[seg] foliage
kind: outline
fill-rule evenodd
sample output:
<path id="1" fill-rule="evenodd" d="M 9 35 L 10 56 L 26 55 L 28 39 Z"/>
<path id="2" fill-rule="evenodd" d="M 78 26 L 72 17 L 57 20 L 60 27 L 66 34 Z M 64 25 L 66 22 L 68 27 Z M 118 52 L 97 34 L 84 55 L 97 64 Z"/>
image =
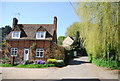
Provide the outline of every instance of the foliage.
<path id="1" fill-rule="evenodd" d="M 8 25 L 7 25 L 3 28 L 2 29 L 2 34 L 4 35 L 8 35 L 12 30 L 12 28 Z"/>
<path id="2" fill-rule="evenodd" d="M 74 42 L 73 42 L 71 46 L 70 44 L 70 50 L 72 51 L 76 51 L 78 56 L 79 54 L 80 56 L 80 51 L 82 47 L 81 44 L 80 36 L 78 35 L 80 35 L 78 30 L 76 33 L 76 36 Z"/>
<path id="3" fill-rule="evenodd" d="M 33 61 L 25 60 L 27 61 L 22 61 L 22 64 L 25 65 L 35 63 Z"/>
<path id="4" fill-rule="evenodd" d="M 55 59 L 62 60 L 66 59 L 65 58 L 66 51 L 65 48 L 59 45 L 53 43 L 51 46 L 51 53 L 50 58 Z"/>
<path id="5" fill-rule="evenodd" d="M 34 50 L 36 47 L 36 43 L 33 43 L 30 47 L 31 50 Z"/>
<path id="6" fill-rule="evenodd" d="M 10 64 L 4 63 L 6 64 L 0 64 L 1 67 L 12 67 L 12 65 Z"/>
<path id="7" fill-rule="evenodd" d="M 65 64 L 63 60 L 57 60 L 57 63 L 56 61 L 55 66 L 60 67 L 66 66 L 65 65 Z"/>
<path id="8" fill-rule="evenodd" d="M 108 63 L 110 66 L 110 58 L 113 57 L 112 61 L 120 61 L 120 29 L 120 23 L 119 25 L 120 19 L 117 17 L 120 16 L 119 10 L 120 6 L 120 3 L 118 2 L 83 2 L 81 3 L 75 4 L 77 12 L 77 13 L 83 24 L 80 28 L 79 31 L 81 32 L 81 36 L 84 40 L 86 50 L 88 54 L 88 55 L 92 54 L 92 58 L 95 59 L 106 59 L 104 60 L 109 61 Z"/>
<path id="9" fill-rule="evenodd" d="M 2 40 L 2 45 L 5 46 L 6 44 L 6 40 Z"/>
<path id="10" fill-rule="evenodd" d="M 3 58 L 3 60 L 10 60 L 10 58 Z"/>
<path id="11" fill-rule="evenodd" d="M 55 67 L 55 64 L 45 64 L 49 67 Z"/>
<path id="12" fill-rule="evenodd" d="M 45 61 L 41 60 L 37 60 L 37 64 L 45 64 Z"/>
<path id="13" fill-rule="evenodd" d="M 53 67 L 56 65 L 54 64 L 31 64 L 23 65 L 25 64 L 20 64 L 15 67 L 22 68 L 42 68 Z"/>
<path id="14" fill-rule="evenodd" d="M 48 64 L 55 64 L 56 67 L 61 67 L 65 66 L 65 64 L 63 60 L 50 59 L 47 60 Z"/>
<path id="15" fill-rule="evenodd" d="M 10 58 L 4 56 L 1 61 L 1 63 L 6 64 L 11 64 L 11 62 Z"/>
<path id="16" fill-rule="evenodd" d="M 98 66 L 100 66 L 114 69 L 119 69 L 120 71 L 120 63 L 117 61 L 113 60 L 109 60 L 109 61 L 105 59 L 93 59 L 92 62 L 93 63 L 97 65 Z"/>
<path id="17" fill-rule="evenodd" d="M 87 52 L 85 48 L 81 48 L 79 52 L 82 56 L 88 56 L 87 53 Z"/>
<path id="18" fill-rule="evenodd" d="M 58 61 L 55 59 L 49 59 L 46 61 L 50 64 L 54 64 Z"/>
<path id="19" fill-rule="evenodd" d="M 4 37 L 9 34 L 12 30 L 12 29 L 9 25 L 5 25 L 7 26 L 0 28 L 1 31 L 2 29 L 2 33 L 0 31 L 0 36 L 2 34 L 2 37 Z"/>
<path id="20" fill-rule="evenodd" d="M 79 31 L 78 32 L 77 30 L 75 39 L 72 45 L 70 46 L 73 51 L 75 49 L 76 50 L 82 47 L 80 47 L 80 42 Z"/>
<path id="21" fill-rule="evenodd" d="M 59 36 L 57 42 L 59 45 L 62 45 L 62 43 L 65 38 L 65 36 Z"/>
<path id="22" fill-rule="evenodd" d="M 68 36 L 75 37 L 76 36 L 76 32 L 79 31 L 80 33 L 80 27 L 83 25 L 82 22 L 75 22 L 67 29 L 66 34 Z"/>
<path id="23" fill-rule="evenodd" d="M 5 47 L 6 44 L 6 41 L 4 40 L 6 35 L 8 35 L 12 30 L 12 29 L 9 25 L 5 25 L 7 26 L 0 28 L 0 38 L 1 36 L 0 40 L 1 38 L 0 43 L 0 48 L 5 49 L 6 45 Z"/>
<path id="24" fill-rule="evenodd" d="M 72 50 L 67 50 L 67 53 L 70 59 L 71 57 L 71 60 L 74 56 L 74 51 Z"/>
<path id="25" fill-rule="evenodd" d="M 2 49 L 5 49 L 6 45 L 6 40 L 0 40 L 1 42 L 0 43 L 0 47 L 2 47 Z"/>

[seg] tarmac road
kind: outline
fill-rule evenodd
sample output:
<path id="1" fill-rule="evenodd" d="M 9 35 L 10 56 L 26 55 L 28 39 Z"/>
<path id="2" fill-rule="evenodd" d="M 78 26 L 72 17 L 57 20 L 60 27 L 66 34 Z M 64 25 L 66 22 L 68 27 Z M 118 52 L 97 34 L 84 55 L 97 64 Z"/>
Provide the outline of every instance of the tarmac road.
<path id="1" fill-rule="evenodd" d="M 2 80 L 3 79 L 59 79 L 57 80 L 64 79 L 71 79 L 71 80 L 68 81 L 72 81 L 72 79 L 113 79 L 118 79 L 118 70 L 112 70 L 105 68 L 101 67 L 97 67 L 97 66 L 88 62 L 87 59 L 89 57 L 81 57 L 79 58 L 75 58 L 72 62 L 71 60 L 70 65 L 66 66 L 67 67 L 59 68 L 53 67 L 41 69 L 40 67 L 39 69 L 33 68 L 34 69 L 30 68 L 22 68 L 8 67 L 10 68 L 6 67 L 2 68 L 2 73 L 1 75 L 0 73 L 0 78 L 2 74 Z M 73 80 L 76 81 L 78 80 Z M 95 80 L 90 80 L 93 81 Z M 66 81 L 68 80 L 64 80 Z"/>

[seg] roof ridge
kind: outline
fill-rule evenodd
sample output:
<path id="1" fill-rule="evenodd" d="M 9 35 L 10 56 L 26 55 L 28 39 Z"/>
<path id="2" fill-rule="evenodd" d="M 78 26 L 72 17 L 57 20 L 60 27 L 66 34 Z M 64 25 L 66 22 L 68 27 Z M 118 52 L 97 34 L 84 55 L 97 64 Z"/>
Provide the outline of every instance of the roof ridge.
<path id="1" fill-rule="evenodd" d="M 53 24 L 16 24 L 19 25 L 55 25 Z"/>

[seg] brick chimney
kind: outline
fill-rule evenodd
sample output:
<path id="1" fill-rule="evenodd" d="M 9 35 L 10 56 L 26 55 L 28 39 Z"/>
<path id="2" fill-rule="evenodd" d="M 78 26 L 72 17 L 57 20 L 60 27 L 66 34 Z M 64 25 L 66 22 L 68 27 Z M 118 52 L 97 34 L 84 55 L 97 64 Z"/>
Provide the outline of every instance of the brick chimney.
<path id="1" fill-rule="evenodd" d="M 14 29 L 18 22 L 17 18 L 13 18 L 13 29 Z"/>
<path id="2" fill-rule="evenodd" d="M 54 28 L 56 32 L 57 30 L 57 18 L 58 17 L 54 16 Z"/>
<path id="3" fill-rule="evenodd" d="M 54 16 L 54 35 L 53 40 L 56 44 L 57 42 L 57 18 L 58 17 Z"/>

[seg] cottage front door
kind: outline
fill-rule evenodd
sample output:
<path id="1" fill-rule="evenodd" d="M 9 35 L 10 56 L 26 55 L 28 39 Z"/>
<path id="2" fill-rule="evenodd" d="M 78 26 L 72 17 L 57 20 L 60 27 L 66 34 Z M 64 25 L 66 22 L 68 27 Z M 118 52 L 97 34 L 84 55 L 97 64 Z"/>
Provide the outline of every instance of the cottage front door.
<path id="1" fill-rule="evenodd" d="M 29 60 L 29 49 L 24 49 L 24 61 Z"/>

